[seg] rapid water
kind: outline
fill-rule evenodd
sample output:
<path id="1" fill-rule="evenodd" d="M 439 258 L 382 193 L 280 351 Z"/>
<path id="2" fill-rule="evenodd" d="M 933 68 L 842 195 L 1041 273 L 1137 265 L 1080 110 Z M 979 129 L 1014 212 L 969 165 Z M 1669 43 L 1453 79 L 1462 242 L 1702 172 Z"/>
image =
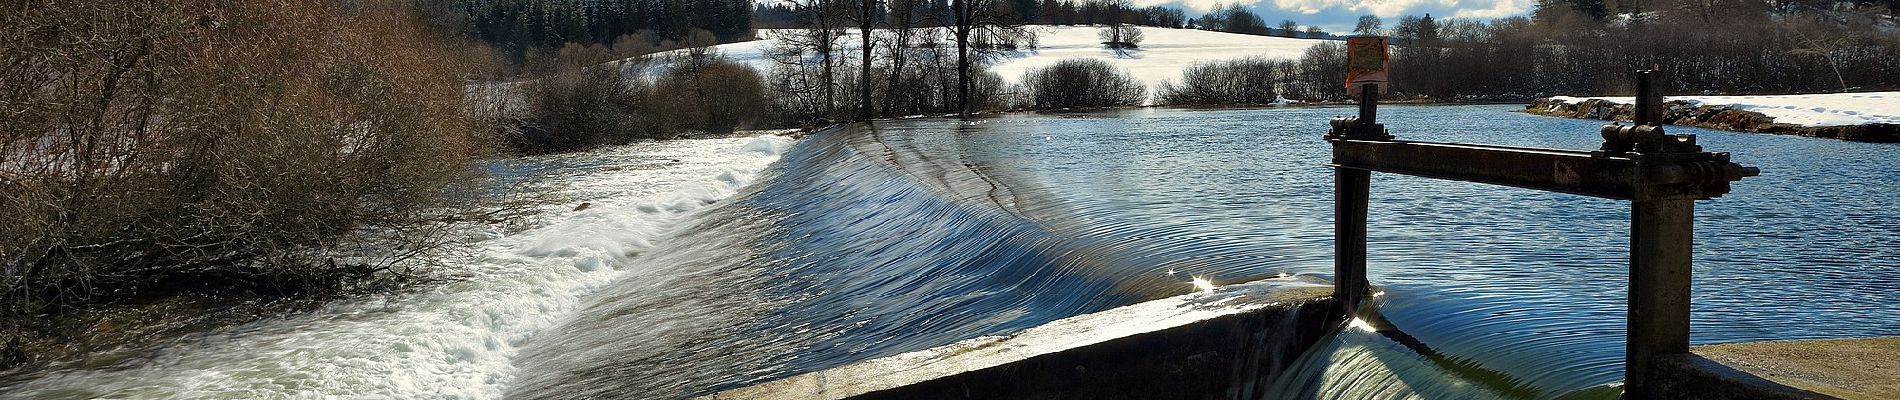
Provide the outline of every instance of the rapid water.
<path id="1" fill-rule="evenodd" d="M 975 122 L 930 119 L 879 121 L 868 132 L 814 136 L 787 154 L 753 193 L 705 215 L 694 230 L 719 234 L 680 240 L 696 250 L 652 263 L 664 278 L 620 280 L 556 331 L 537 338 L 517 362 L 524 375 L 508 393 L 519 398 L 686 397 L 985 335 L 1008 333 L 1051 320 L 1190 291 L 1192 277 L 1235 282 L 1299 274 L 1325 276 L 1331 272 L 1331 177 L 1322 134 L 1328 117 L 1351 109 L 1295 108 L 1221 111 L 1142 110 L 1062 115 L 1013 114 Z M 1614 398 L 1621 371 L 1628 210 L 1627 203 L 1490 186 L 1382 175 L 1374 178 L 1371 248 L 1372 281 L 1383 288 L 1381 315 L 1398 333 L 1349 328 L 1312 353 L 1262 398 Z M 1736 185 L 1735 193 L 1700 207 L 1694 334 L 1696 343 L 1900 334 L 1900 313 L 1893 310 L 1900 258 L 1900 211 L 1890 207 L 1900 183 L 1882 158 L 1893 146 L 1677 128 L 1674 132 L 1701 134 L 1702 144 L 1769 172 Z M 1402 138 L 1564 148 L 1595 148 L 1599 122 L 1528 116 L 1509 106 L 1389 107 L 1386 119 Z"/>
<path id="2" fill-rule="evenodd" d="M 500 170 L 562 170 L 551 183 L 597 205 L 588 211 L 548 210 L 539 229 L 490 235 L 468 281 L 421 293 L 350 303 L 207 336 L 112 370 L 58 371 L 6 389 L 5 397 L 335 397 L 681 398 L 988 335 L 1007 334 L 1053 320 L 1193 291 L 1196 277 L 1218 284 L 1331 272 L 1331 178 L 1323 134 L 1329 116 L 1353 112 L 1343 107 L 1246 110 L 1134 110 L 1067 115 L 1012 114 L 974 122 L 934 119 L 880 121 L 861 134 L 817 134 L 788 147 L 777 139 L 734 139 L 666 144 L 527 162 Z M 1374 174 L 1369 228 L 1371 281 L 1382 288 L 1380 320 L 1351 326 L 1308 353 L 1260 398 L 1613 398 L 1621 369 L 1628 212 L 1627 203 L 1482 185 Z M 1730 196 L 1698 204 L 1693 340 L 1697 343 L 1900 334 L 1900 241 L 1900 175 L 1893 172 L 1894 145 L 1672 128 L 1765 173 L 1736 184 Z M 1394 106 L 1381 115 L 1399 138 L 1579 149 L 1596 148 L 1598 122 L 1523 115 L 1513 106 Z"/>
<path id="3" fill-rule="evenodd" d="M 468 232 L 471 252 L 422 272 L 450 282 L 423 290 L 334 303 L 316 310 L 189 337 L 138 357 L 100 368 L 49 371 L 9 384 L 0 381 L 0 398 L 60 399 L 113 398 L 497 398 L 518 373 L 512 361 L 519 347 L 572 311 L 592 292 L 638 270 L 639 260 L 691 216 L 738 192 L 793 142 L 789 138 L 764 136 L 646 143 L 574 155 L 528 158 L 490 165 L 499 187 L 550 192 L 571 202 L 542 209 L 527 218 L 527 229 L 511 230 L 492 225 Z M 581 202 L 591 203 L 585 210 L 572 210 Z"/>

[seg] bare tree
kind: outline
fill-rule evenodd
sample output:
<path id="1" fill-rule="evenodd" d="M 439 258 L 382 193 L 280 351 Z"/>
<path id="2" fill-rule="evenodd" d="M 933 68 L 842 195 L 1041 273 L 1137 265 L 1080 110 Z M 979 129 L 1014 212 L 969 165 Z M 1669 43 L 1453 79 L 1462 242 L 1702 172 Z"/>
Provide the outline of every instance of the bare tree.
<path id="1" fill-rule="evenodd" d="M 838 39 L 844 34 L 842 16 L 846 13 L 844 0 L 786 0 L 783 4 L 789 5 L 806 17 L 807 28 L 799 32 L 783 34 L 778 39 L 791 48 L 811 51 L 819 57 L 821 72 L 817 88 L 823 97 L 822 109 L 813 111 L 829 116 L 837 108 L 836 93 L 835 53 Z M 780 58 L 781 64 L 788 62 L 804 63 L 801 56 Z"/>
<path id="2" fill-rule="evenodd" d="M 952 0 L 952 21 L 947 22 L 957 46 L 958 94 L 959 115 L 968 116 L 972 105 L 971 96 L 973 84 L 973 70 L 976 66 L 972 54 L 972 39 L 978 37 L 977 33 L 982 32 L 991 37 L 1016 37 L 1024 34 L 1020 19 L 1011 13 L 1007 4 L 999 0 Z"/>
<path id="3" fill-rule="evenodd" d="M 894 114 L 900 103 L 912 94 L 902 88 L 902 84 L 913 40 L 919 30 L 918 24 L 919 18 L 918 6 L 925 4 L 917 0 L 889 0 L 887 4 L 886 23 L 890 38 L 886 41 L 887 49 L 886 54 L 890 61 L 890 66 L 886 88 L 888 94 L 885 103 L 885 113 Z"/>
<path id="4" fill-rule="evenodd" d="M 1139 27 L 1123 24 L 1114 24 L 1114 25 L 1102 28 L 1098 33 L 1098 37 L 1104 46 L 1116 50 L 1120 53 L 1123 49 L 1138 48 L 1139 44 L 1143 39 L 1143 32 Z"/>
<path id="5" fill-rule="evenodd" d="M 1374 15 L 1364 15 L 1359 18 L 1354 30 L 1354 32 L 1363 35 L 1377 35 L 1383 33 L 1382 24 L 1382 20 L 1378 17 Z"/>
<path id="6" fill-rule="evenodd" d="M 857 120 L 868 120 L 873 116 L 872 105 L 873 76 L 871 69 L 873 63 L 874 39 L 874 28 L 879 18 L 876 6 L 880 1 L 874 0 L 853 0 L 858 3 L 856 9 L 857 13 L 850 16 L 857 23 L 860 39 L 860 46 L 859 101 L 857 115 Z"/>
<path id="7" fill-rule="evenodd" d="M 421 16 L 402 8 L 369 11 L 328 2 L 135 2 L 81 0 L 10 5 L 0 18 L 0 110 L 0 227 L 0 311 L 0 365 L 31 361 L 29 351 L 64 347 L 88 333 L 47 317 L 83 306 L 208 293 L 239 299 L 334 293 L 349 283 L 398 275 L 452 243 L 452 221 L 485 216 L 470 212 L 487 193 L 473 159 L 485 151 L 484 125 L 467 117 L 464 58 L 428 31 Z M 126 319 L 128 332 L 160 328 L 142 319 Z"/>
<path id="8" fill-rule="evenodd" d="M 1791 27 L 1788 31 L 1796 46 L 1792 51 L 1793 54 L 1818 56 L 1825 60 L 1827 64 L 1834 74 L 1842 92 L 1850 90 L 1841 71 L 1841 63 L 1837 54 L 1855 46 L 1856 38 L 1854 32 L 1842 29 L 1832 29 L 1811 24 L 1807 27 L 1798 26 Z"/>

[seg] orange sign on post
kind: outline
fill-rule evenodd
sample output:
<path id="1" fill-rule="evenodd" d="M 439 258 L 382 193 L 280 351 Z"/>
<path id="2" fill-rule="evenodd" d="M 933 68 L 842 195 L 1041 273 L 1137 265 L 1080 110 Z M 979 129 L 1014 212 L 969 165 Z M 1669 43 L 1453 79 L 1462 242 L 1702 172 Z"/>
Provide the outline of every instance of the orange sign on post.
<path id="1" fill-rule="evenodd" d="M 1387 73 L 1388 47 L 1384 36 L 1356 36 L 1348 38 L 1347 46 L 1348 57 L 1347 74 L 1345 86 L 1353 97 L 1359 96 L 1363 87 L 1368 84 L 1378 84 L 1380 93 L 1389 93 L 1389 78 Z"/>

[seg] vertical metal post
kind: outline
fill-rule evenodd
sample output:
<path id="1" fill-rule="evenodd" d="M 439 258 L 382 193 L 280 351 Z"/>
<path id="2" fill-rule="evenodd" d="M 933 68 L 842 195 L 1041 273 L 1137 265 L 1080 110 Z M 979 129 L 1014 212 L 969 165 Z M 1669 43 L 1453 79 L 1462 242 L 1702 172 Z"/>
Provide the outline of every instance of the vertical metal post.
<path id="1" fill-rule="evenodd" d="M 1648 125 L 1657 126 L 1662 124 L 1662 97 L 1659 93 L 1658 87 L 1653 84 L 1652 79 L 1656 72 L 1652 70 L 1638 70 L 1636 74 L 1636 87 L 1637 92 L 1635 108 L 1631 121 L 1636 125 Z"/>
<path id="2" fill-rule="evenodd" d="M 1632 204 L 1631 227 L 1630 279 L 1627 318 L 1625 394 L 1628 399 L 1656 399 L 1661 397 L 1653 375 L 1653 365 L 1659 355 L 1689 352 L 1689 327 L 1692 262 L 1694 200 L 1690 198 L 1651 198 L 1639 190 L 1639 194 Z M 1637 125 L 1657 125 L 1661 123 L 1662 99 L 1652 81 L 1653 71 L 1637 71 L 1638 98 L 1633 119 Z M 1661 155 L 1637 154 L 1638 160 Z M 1652 146 L 1638 146 L 1651 151 L 1659 150 Z"/>
<path id="3" fill-rule="evenodd" d="M 1359 101 L 1359 113 L 1358 120 L 1362 127 L 1372 127 L 1376 122 L 1376 115 L 1377 95 L 1379 88 L 1379 84 L 1367 84 L 1363 86 L 1361 95 Z"/>
<path id="4" fill-rule="evenodd" d="M 1341 304 L 1347 316 L 1356 313 L 1360 300 L 1367 296 L 1369 284 L 1367 277 L 1367 222 L 1370 172 L 1365 170 L 1335 167 L 1335 297 Z M 1357 129 L 1346 134 L 1357 138 L 1384 133 L 1371 131 L 1380 129 L 1376 122 L 1377 84 L 1369 84 L 1362 87 Z"/>
<path id="5" fill-rule="evenodd" d="M 1651 399 L 1660 398 L 1656 391 L 1652 366 L 1658 355 L 1689 352 L 1689 325 L 1694 203 L 1692 199 L 1636 200 L 1632 207 L 1631 262 L 1628 312 L 1625 392 L 1628 399 Z"/>
<path id="6" fill-rule="evenodd" d="M 1335 288 L 1334 297 L 1340 301 L 1347 315 L 1356 312 L 1359 300 L 1365 297 L 1369 284 L 1366 274 L 1367 238 L 1367 212 L 1369 193 L 1369 171 L 1340 167 L 1336 167 L 1335 216 Z"/>

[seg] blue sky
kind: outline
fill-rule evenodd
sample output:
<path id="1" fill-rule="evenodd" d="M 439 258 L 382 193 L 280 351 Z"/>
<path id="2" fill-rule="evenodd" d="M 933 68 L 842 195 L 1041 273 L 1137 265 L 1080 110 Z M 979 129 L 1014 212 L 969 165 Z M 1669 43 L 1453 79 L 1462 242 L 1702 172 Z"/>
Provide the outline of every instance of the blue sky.
<path id="1" fill-rule="evenodd" d="M 1292 19 L 1303 26 L 1318 25 L 1330 32 L 1345 33 L 1353 28 L 1359 16 L 1370 14 L 1384 18 L 1385 27 L 1390 28 L 1401 15 L 1423 15 L 1429 13 L 1435 18 L 1500 18 L 1528 13 L 1534 2 L 1530 0 L 1380 0 L 1362 1 L 1340 0 L 1131 0 L 1137 6 L 1162 5 L 1185 8 L 1190 16 L 1196 16 L 1217 6 L 1236 3 L 1250 6 L 1270 26 L 1277 26 L 1281 20 Z"/>

